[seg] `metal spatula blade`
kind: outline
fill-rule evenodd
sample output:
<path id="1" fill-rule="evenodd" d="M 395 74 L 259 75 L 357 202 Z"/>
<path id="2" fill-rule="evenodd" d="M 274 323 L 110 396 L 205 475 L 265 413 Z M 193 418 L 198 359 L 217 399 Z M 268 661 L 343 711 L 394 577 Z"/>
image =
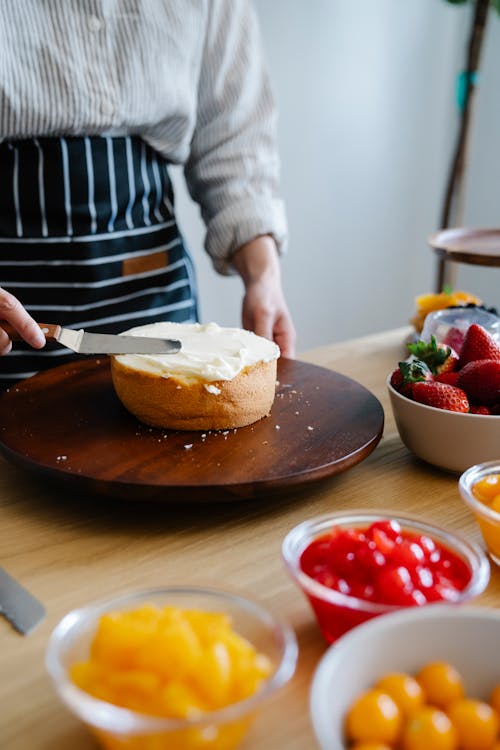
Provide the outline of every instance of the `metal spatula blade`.
<path id="1" fill-rule="evenodd" d="M 110 354 L 151 354 L 158 355 L 178 353 L 181 349 L 181 344 L 180 340 L 148 337 L 90 333 L 83 330 L 76 330 L 65 328 L 55 324 L 49 324 L 37 323 L 47 338 L 53 339 L 77 353 L 101 355 Z M 9 335 L 12 340 L 17 340 L 21 338 L 15 329 L 4 321 L 0 321 L 0 325 Z"/>
<path id="2" fill-rule="evenodd" d="M 172 354 L 181 350 L 181 342 L 177 340 L 132 336 L 90 333 L 80 329 L 76 331 L 58 326 L 41 326 L 42 330 L 47 337 L 55 338 L 59 343 L 80 354 Z"/>

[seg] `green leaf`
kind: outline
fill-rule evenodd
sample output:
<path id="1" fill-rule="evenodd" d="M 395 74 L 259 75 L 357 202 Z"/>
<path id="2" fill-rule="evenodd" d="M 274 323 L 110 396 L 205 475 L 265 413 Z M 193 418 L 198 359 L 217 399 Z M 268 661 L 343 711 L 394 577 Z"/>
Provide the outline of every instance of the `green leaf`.
<path id="1" fill-rule="evenodd" d="M 403 384 L 413 383 L 416 382 L 428 380 L 431 372 L 426 363 L 420 360 L 412 360 L 408 361 L 399 362 L 398 365 L 403 378 Z"/>
<path id="2" fill-rule="evenodd" d="M 433 374 L 437 373 L 440 367 L 447 359 L 451 352 L 450 347 L 442 346 L 438 346 L 435 336 L 431 336 L 430 342 L 426 342 L 422 340 L 407 345 L 408 351 L 415 357 L 426 364 Z"/>

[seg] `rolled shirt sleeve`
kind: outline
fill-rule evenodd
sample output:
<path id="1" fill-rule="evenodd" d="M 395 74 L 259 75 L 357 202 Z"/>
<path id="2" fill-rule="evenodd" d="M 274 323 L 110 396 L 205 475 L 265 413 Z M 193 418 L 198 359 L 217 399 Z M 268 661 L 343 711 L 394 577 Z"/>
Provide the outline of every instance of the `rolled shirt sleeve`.
<path id="1" fill-rule="evenodd" d="M 258 235 L 269 234 L 273 236 L 280 254 L 286 250 L 287 226 L 284 205 L 279 195 L 279 160 L 277 146 L 277 113 L 263 57 L 261 40 L 255 11 L 249 0 L 210 0 L 206 34 L 198 84 L 197 116 L 189 157 L 185 166 L 186 181 L 191 195 L 199 205 L 207 230 L 205 246 L 217 271 L 222 274 L 232 274 L 231 257 L 235 250 Z"/>

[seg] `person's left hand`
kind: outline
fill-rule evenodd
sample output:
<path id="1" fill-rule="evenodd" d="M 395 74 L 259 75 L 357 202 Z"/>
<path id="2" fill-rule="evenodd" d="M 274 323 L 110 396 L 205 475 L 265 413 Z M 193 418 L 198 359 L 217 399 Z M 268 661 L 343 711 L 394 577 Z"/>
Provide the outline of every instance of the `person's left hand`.
<path id="1" fill-rule="evenodd" d="M 233 264 L 244 282 L 245 290 L 242 307 L 242 321 L 243 327 L 257 334 L 275 341 L 280 348 L 282 356 L 294 358 L 295 352 L 296 332 L 283 294 L 279 261 L 274 240 L 269 236 L 259 236 L 238 249 L 232 259 Z"/>

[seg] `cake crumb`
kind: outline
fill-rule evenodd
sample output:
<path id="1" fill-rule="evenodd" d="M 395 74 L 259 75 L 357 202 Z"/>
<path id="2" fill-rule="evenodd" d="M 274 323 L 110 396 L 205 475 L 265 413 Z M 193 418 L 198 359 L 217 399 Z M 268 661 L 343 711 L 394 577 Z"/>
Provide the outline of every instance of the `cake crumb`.
<path id="1" fill-rule="evenodd" d="M 221 389 L 216 386 L 212 384 L 204 384 L 204 389 L 205 387 L 206 391 L 214 395 L 218 395 L 221 393 Z"/>

